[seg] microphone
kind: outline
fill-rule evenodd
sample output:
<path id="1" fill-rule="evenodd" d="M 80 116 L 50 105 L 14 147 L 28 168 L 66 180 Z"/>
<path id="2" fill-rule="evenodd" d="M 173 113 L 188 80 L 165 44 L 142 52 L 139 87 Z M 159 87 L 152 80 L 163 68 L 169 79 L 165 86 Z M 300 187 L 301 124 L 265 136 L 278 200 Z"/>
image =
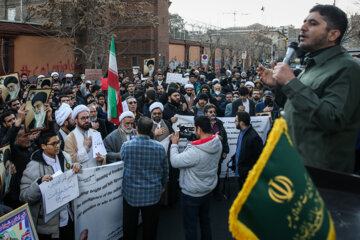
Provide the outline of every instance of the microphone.
<path id="1" fill-rule="evenodd" d="M 290 62 L 290 60 L 293 55 L 297 49 L 298 47 L 298 43 L 296 42 L 291 42 L 289 46 L 288 47 L 285 57 L 283 60 L 283 63 L 289 64 Z"/>

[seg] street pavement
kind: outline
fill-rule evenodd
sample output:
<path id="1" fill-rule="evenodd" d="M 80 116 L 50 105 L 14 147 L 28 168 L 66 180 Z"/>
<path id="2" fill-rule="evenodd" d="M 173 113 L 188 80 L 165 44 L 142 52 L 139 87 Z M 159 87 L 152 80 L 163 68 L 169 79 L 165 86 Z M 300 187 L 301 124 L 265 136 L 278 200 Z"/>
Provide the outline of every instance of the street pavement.
<path id="1" fill-rule="evenodd" d="M 228 229 L 228 222 L 229 210 L 238 192 L 238 186 L 236 181 L 233 177 L 230 182 L 231 195 L 229 199 L 221 201 L 216 200 L 212 196 L 210 210 L 210 214 L 212 230 L 212 234 L 213 240 L 229 240 L 233 239 L 231 234 Z M 162 207 L 161 209 L 158 229 L 157 234 L 157 240 L 184 240 L 185 238 L 182 219 L 181 207 L 180 200 L 172 207 Z M 142 229 L 141 224 L 138 230 L 138 235 L 137 239 L 140 240 L 142 239 Z M 198 235 L 200 240 L 200 228 L 198 222 Z"/>

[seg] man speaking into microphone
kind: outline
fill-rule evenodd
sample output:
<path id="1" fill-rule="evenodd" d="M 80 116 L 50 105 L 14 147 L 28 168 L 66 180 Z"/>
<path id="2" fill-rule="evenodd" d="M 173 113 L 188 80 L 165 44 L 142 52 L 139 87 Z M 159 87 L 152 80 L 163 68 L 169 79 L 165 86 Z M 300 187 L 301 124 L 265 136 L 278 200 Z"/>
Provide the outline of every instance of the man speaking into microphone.
<path id="1" fill-rule="evenodd" d="M 261 66 L 257 68 L 261 80 L 266 84 L 275 88 L 277 103 L 284 108 L 290 136 L 304 163 L 314 166 L 347 172 L 354 172 L 355 154 L 354 148 L 358 131 L 360 127 L 360 65 L 354 61 L 350 55 L 340 45 L 342 39 L 347 28 L 347 18 L 345 13 L 334 5 L 316 5 L 310 11 L 301 28 L 299 48 L 307 53 L 305 59 L 305 68 L 296 78 L 288 64 L 279 62 L 272 71 Z"/>

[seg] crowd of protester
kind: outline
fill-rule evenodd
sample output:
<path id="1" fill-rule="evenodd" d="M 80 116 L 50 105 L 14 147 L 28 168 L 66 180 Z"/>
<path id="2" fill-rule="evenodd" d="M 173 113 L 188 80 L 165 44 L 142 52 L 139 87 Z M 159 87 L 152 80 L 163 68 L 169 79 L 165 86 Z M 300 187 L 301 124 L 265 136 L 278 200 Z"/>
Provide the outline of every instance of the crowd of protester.
<path id="1" fill-rule="evenodd" d="M 161 141 L 175 131 L 171 125 L 177 121 L 176 114 L 194 116 L 208 116 L 212 121 L 211 134 L 220 134 L 223 144 L 221 160 L 225 158 L 229 150 L 226 134 L 221 121 L 215 117 L 234 117 L 238 111 L 246 111 L 252 116 L 261 112 L 268 112 L 274 117 L 278 116 L 280 110 L 274 101 L 273 93 L 256 77 L 256 73 L 252 67 L 246 72 L 241 72 L 239 68 L 235 67 L 231 70 L 222 69 L 223 74 L 204 70 L 204 68 L 177 70 L 188 80 L 188 84 L 166 83 L 166 72 L 159 68 L 153 76 L 143 77 L 140 73 L 127 75 L 123 72 L 119 72 L 119 80 L 121 96 L 126 111 L 122 114 L 120 127 L 108 121 L 107 114 L 107 94 L 96 81 L 88 81 L 83 73 L 76 77 L 68 73 L 60 80 L 59 73 L 53 72 L 47 76 L 37 76 L 37 82 L 44 77 L 51 77 L 51 84 L 42 87 L 52 89 L 45 109 L 48 123 L 48 130 L 28 132 L 24 125 L 25 118 L 28 113 L 25 107 L 28 94 L 33 85 L 34 81 L 30 82 L 27 74 L 22 73 L 19 80 L 21 90 L 17 99 L 5 102 L 0 105 L 1 123 L 0 136 L 1 146 L 10 144 L 10 155 L 4 164 L 1 181 L 2 187 L 1 197 L 3 206 L 3 213 L 20 206 L 29 199 L 20 193 L 26 189 L 22 180 L 25 171 L 29 162 L 34 161 L 39 150 L 45 151 L 45 147 L 52 138 L 51 132 L 55 132 L 57 137 L 52 146 L 59 149 L 59 153 L 62 157 L 70 155 L 70 162 L 80 162 L 88 156 L 86 151 L 91 145 L 91 139 L 79 144 L 75 129 L 81 129 L 80 133 L 86 132 L 88 138 L 94 130 L 100 132 L 108 153 L 106 157 L 100 156 L 86 163 L 82 163 L 83 167 L 115 162 L 121 160 L 120 153 L 122 144 L 136 135 L 136 128 L 138 120 L 143 116 L 150 118 L 154 124 L 150 135 L 153 140 Z M 172 205 L 177 199 L 178 180 L 179 170 L 170 167 L 166 196 L 163 200 L 164 204 Z M 79 153 L 84 151 L 83 156 Z"/>

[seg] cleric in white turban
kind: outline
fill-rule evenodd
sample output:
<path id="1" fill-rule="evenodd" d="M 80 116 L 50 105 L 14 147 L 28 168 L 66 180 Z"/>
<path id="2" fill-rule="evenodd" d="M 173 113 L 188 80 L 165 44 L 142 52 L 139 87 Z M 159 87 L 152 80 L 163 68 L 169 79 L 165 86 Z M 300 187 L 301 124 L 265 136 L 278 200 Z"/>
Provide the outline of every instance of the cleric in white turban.
<path id="1" fill-rule="evenodd" d="M 150 105 L 149 109 L 150 113 L 155 109 L 158 108 L 163 112 L 164 108 L 163 104 L 159 102 L 154 102 L 154 103 Z"/>
<path id="2" fill-rule="evenodd" d="M 120 115 L 119 119 L 120 123 L 124 118 L 129 117 L 133 118 L 134 120 L 135 118 L 134 114 L 130 111 L 126 111 L 124 112 Z"/>
<path id="3" fill-rule="evenodd" d="M 66 103 L 62 103 L 62 104 L 58 110 L 56 111 L 55 112 L 55 118 L 56 122 L 60 127 L 63 126 L 64 122 L 67 120 L 72 113 L 72 110 L 70 106 Z"/>
<path id="4" fill-rule="evenodd" d="M 73 110 L 72 115 L 72 119 L 75 120 L 78 114 L 84 111 L 88 111 L 86 112 L 90 113 L 90 111 L 88 107 L 84 105 L 80 105 L 76 106 Z"/>
<path id="5" fill-rule="evenodd" d="M 61 150 L 64 150 L 64 143 L 67 136 L 75 127 L 75 123 L 72 119 L 72 110 L 70 106 L 66 103 L 62 103 L 62 104 L 59 108 L 55 113 L 55 119 L 60 128 L 58 134 L 59 139 L 61 140 L 61 144 L 60 146 Z"/>

